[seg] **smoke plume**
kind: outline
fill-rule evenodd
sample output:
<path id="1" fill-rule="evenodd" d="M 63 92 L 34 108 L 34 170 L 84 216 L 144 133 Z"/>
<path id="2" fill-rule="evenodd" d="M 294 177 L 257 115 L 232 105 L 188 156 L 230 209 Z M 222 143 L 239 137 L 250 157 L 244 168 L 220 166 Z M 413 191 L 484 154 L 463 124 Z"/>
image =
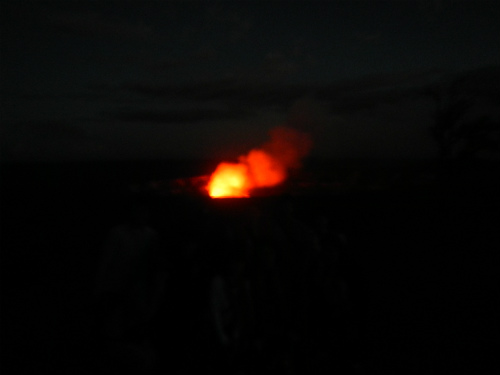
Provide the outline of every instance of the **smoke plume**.
<path id="1" fill-rule="evenodd" d="M 253 189 L 279 185 L 287 179 L 290 170 L 301 167 L 301 161 L 308 153 L 312 146 L 312 140 L 307 133 L 287 127 L 275 127 L 270 132 L 270 140 L 261 147 L 252 150 L 247 154 L 239 157 L 238 163 L 230 163 L 224 162 L 219 165 L 211 176 L 207 189 L 210 196 L 214 198 L 229 197 L 249 197 Z"/>

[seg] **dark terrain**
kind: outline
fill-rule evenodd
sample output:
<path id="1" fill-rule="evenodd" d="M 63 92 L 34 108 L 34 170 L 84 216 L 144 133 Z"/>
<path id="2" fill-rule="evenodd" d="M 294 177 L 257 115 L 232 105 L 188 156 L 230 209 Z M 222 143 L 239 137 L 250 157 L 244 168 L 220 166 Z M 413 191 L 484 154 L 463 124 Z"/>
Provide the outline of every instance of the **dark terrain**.
<path id="1" fill-rule="evenodd" d="M 498 271 L 500 229 L 499 168 L 496 164 L 454 171 L 420 185 L 414 174 L 426 169 L 398 167 L 384 168 L 367 167 L 376 183 L 362 179 L 367 174 L 362 170 L 359 182 L 347 181 L 353 173 L 325 164 L 309 169 L 308 178 L 337 180 L 340 190 L 305 190 L 300 194 L 287 196 L 296 209 L 296 216 L 307 223 L 324 214 L 348 238 L 352 260 L 344 271 L 352 296 L 352 315 L 358 339 L 353 350 L 358 369 L 348 368 L 345 372 L 416 374 L 450 373 L 458 370 L 468 373 L 499 366 L 489 352 L 500 337 L 496 307 L 499 290 L 495 281 Z M 47 370 L 55 372 L 90 373 L 100 364 L 91 336 L 90 299 L 93 280 L 103 242 L 111 227 L 120 221 L 120 199 L 131 185 L 144 185 L 149 182 L 201 175 L 212 169 L 214 163 L 124 163 L 26 164 L 3 164 L 1 168 L 1 331 L 2 367 L 6 374 Z M 220 204 L 204 196 L 173 194 L 163 191 L 148 191 L 152 212 L 151 225 L 163 237 L 164 249 L 174 264 L 184 241 L 193 238 L 201 242 L 198 216 L 207 204 L 216 211 Z M 196 357 L 170 349 L 159 353 L 164 367 L 172 373 L 194 373 Z M 247 200 L 246 204 L 270 205 L 280 197 L 269 196 Z M 305 350 L 297 360 L 296 373 L 307 373 L 307 355 Z M 169 280 L 169 293 L 182 295 L 182 284 Z M 179 326 L 189 326 L 190 322 L 173 312 Z M 319 345 L 320 350 L 333 356 L 332 349 Z M 192 342 L 204 340 L 193 333 Z M 174 341 L 173 336 L 164 338 L 166 342 Z"/>

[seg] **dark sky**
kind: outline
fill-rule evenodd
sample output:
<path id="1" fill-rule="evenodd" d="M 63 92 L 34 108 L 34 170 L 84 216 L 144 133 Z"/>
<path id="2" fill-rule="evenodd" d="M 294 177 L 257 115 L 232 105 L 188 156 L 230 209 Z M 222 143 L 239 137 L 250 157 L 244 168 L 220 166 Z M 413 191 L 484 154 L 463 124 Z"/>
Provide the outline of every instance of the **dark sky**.
<path id="1" fill-rule="evenodd" d="M 375 157 L 422 158 L 435 156 L 438 148 L 427 130 L 432 125 L 434 101 L 421 93 L 423 87 L 449 81 L 465 72 L 473 77 L 479 72 L 476 86 L 491 83 L 488 74 L 498 77 L 500 62 L 500 1 L 351 1 L 240 1 L 236 2 L 146 1 L 2 1 L 1 6 L 1 160 L 64 160 L 225 157 L 233 157 L 265 141 L 268 130 L 274 126 L 286 124 L 311 132 L 315 143 L 312 156 L 330 158 Z"/>

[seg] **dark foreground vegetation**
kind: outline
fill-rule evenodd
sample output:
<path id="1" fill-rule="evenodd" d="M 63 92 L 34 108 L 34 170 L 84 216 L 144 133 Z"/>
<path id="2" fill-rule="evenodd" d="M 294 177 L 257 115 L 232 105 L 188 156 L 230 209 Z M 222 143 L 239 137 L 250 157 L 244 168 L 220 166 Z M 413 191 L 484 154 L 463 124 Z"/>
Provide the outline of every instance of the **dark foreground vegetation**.
<path id="1" fill-rule="evenodd" d="M 167 275 L 160 305 L 139 338 L 130 338 L 130 342 L 148 343 L 142 346 L 152 359 L 148 373 L 269 373 L 305 374 L 310 373 L 370 374 L 375 373 L 424 374 L 449 373 L 459 370 L 472 373 L 483 367 L 493 374 L 498 365 L 490 351 L 499 338 L 497 310 L 500 212 L 497 181 L 498 165 L 439 174 L 434 169 L 425 184 L 402 167 L 391 184 L 347 181 L 352 174 L 346 172 L 338 184 L 349 188 L 235 200 L 210 200 L 207 196 L 148 190 L 139 199 L 150 211 L 149 225 L 159 234 L 159 255 L 154 269 Z M 95 279 L 104 244 L 112 227 L 124 221 L 124 198 L 129 187 L 155 180 L 197 175 L 206 166 L 176 165 L 119 164 L 5 165 L 1 169 L 1 365 L 6 374 L 46 371 L 88 374 L 102 370 L 126 372 L 146 371 L 133 356 L 111 355 L 97 324 L 102 308 L 94 299 Z M 220 344 L 210 311 L 212 280 L 219 274 L 237 285 L 251 285 L 251 298 L 235 303 L 245 317 L 238 322 L 241 333 L 227 345 Z M 372 169 L 373 177 L 392 174 Z M 238 265 L 237 277 L 231 278 L 233 266 Z M 322 179 L 331 172 L 323 164 Z"/>

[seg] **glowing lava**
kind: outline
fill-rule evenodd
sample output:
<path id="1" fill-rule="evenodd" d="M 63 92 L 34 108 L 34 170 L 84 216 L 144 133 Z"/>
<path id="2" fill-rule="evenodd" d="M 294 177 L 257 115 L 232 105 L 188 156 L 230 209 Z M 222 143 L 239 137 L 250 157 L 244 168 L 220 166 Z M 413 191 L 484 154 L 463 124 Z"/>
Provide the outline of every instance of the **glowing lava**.
<path id="1" fill-rule="evenodd" d="M 248 170 L 247 166 L 243 164 L 225 163 L 221 163 L 212 175 L 207 187 L 210 195 L 212 198 L 231 197 L 249 197 L 249 190 L 251 187 L 248 176 Z"/>
<path id="2" fill-rule="evenodd" d="M 271 130 L 271 140 L 260 149 L 251 150 L 247 155 L 239 157 L 239 163 L 230 163 L 224 162 L 219 165 L 211 176 L 206 189 L 212 198 L 235 197 L 250 197 L 252 189 L 275 186 L 283 182 L 287 177 L 289 169 L 299 167 L 301 158 L 307 154 L 312 144 L 309 136 L 296 130 L 282 127 Z"/>

